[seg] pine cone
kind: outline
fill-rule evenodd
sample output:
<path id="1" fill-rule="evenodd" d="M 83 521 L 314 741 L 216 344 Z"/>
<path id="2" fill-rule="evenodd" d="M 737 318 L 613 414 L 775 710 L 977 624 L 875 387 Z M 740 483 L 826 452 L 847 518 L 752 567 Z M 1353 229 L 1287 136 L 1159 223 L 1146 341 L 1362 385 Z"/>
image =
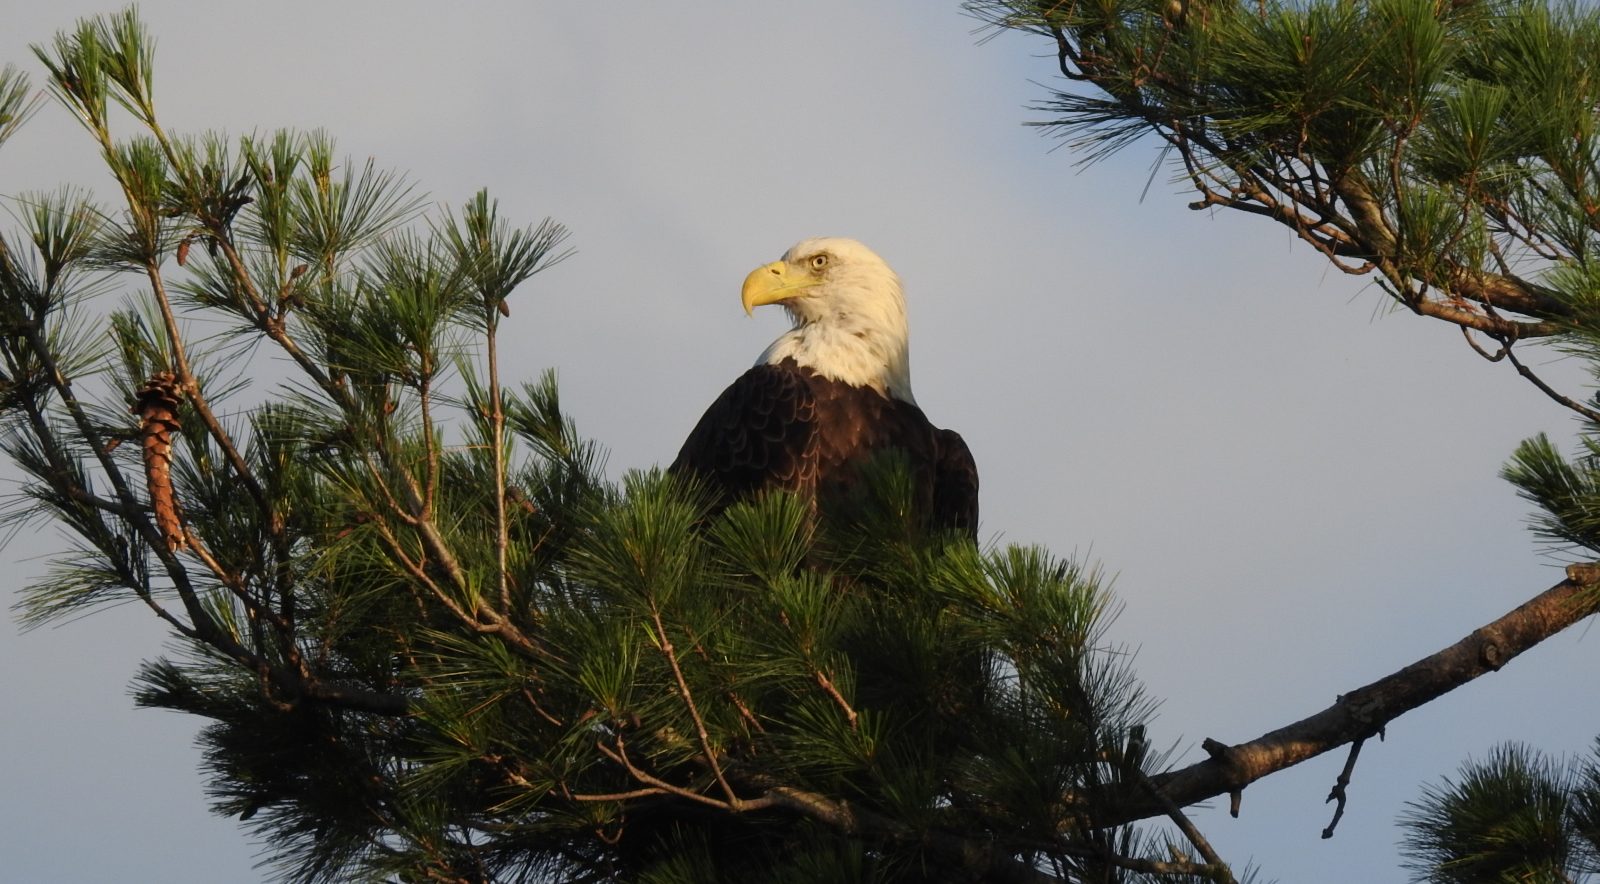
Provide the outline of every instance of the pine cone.
<path id="1" fill-rule="evenodd" d="M 148 489 L 156 522 L 170 550 L 177 550 L 186 546 L 180 514 L 171 478 L 172 434 L 181 428 L 177 412 L 182 396 L 175 376 L 172 372 L 157 372 L 135 393 L 135 402 L 130 411 L 141 418 L 140 433 Z"/>

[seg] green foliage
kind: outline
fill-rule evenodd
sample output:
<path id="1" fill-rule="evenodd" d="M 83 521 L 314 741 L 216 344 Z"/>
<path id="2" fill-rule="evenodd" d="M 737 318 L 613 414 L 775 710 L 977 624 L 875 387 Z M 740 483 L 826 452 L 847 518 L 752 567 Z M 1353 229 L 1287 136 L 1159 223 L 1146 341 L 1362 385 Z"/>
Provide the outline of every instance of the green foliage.
<path id="1" fill-rule="evenodd" d="M 1558 549 L 1582 548 L 1591 554 L 1600 553 L 1600 441 L 1590 437 L 1583 440 L 1583 454 L 1569 462 L 1545 435 L 1541 434 L 1522 443 L 1501 474 L 1517 487 L 1521 496 L 1539 506 L 1544 511 L 1532 518 L 1534 532 Z"/>
<path id="2" fill-rule="evenodd" d="M 1532 341 L 1543 340 L 1600 372 L 1600 6 L 1558 0 L 967 0 L 966 9 L 989 24 L 1043 37 L 1062 77 L 1041 105 L 1042 125 L 1094 161 L 1150 135 L 1175 162 L 1175 178 L 1197 195 L 1193 210 L 1232 209 L 1275 221 L 1350 275 L 1370 275 L 1398 308 L 1455 324 L 1478 355 L 1506 365 L 1584 421 L 1578 454 L 1568 459 L 1542 434 L 1521 445 L 1502 473 L 1537 510 L 1534 532 L 1562 553 L 1588 559 L 1600 554 L 1600 399 L 1561 393 L 1520 357 Z M 1574 839 L 1575 806 L 1592 807 L 1594 794 L 1575 788 L 1569 775 L 1523 749 L 1504 749 L 1428 794 L 1407 821 L 1421 879 L 1433 881 L 1567 881 L 1594 870 L 1593 839 Z M 1572 603 L 1593 612 L 1593 587 Z"/>
<path id="3" fill-rule="evenodd" d="M 170 625 L 177 649 L 139 672 L 137 702 L 204 717 L 203 757 L 215 808 L 252 828 L 282 880 L 940 881 L 1053 872 L 1067 880 L 1187 880 L 1186 874 L 1136 871 L 1150 844 L 1131 829 L 1091 826 L 1106 786 L 1141 782 L 1160 762 L 1143 744 L 1149 705 L 1104 631 L 1112 605 L 1096 571 L 1030 547 L 982 551 L 964 539 L 923 536 L 904 464 L 890 458 L 868 470 L 860 499 L 819 515 L 808 501 L 776 493 L 721 508 L 680 478 L 650 471 L 607 482 L 600 448 L 580 437 L 562 409 L 553 375 L 514 391 L 499 380 L 497 333 L 518 288 L 568 255 L 559 223 L 512 228 L 485 192 L 456 212 L 425 220 L 411 184 L 369 162 L 339 160 L 327 135 L 282 132 L 238 138 L 167 133 L 157 120 L 149 39 L 133 11 L 86 21 L 37 51 L 56 95 L 99 145 L 125 202 L 113 212 L 72 191 L 22 199 L 24 235 L 0 239 L 0 419 L 7 453 L 28 478 L 5 517 L 48 520 L 72 534 L 74 546 L 17 606 L 29 625 L 133 599 Z M 28 111 L 25 80 L 0 71 L 0 141 Z M 292 378 L 249 386 L 267 357 L 291 368 Z M 196 338 L 179 316 L 226 330 Z M 127 299 L 113 310 L 94 299 L 113 289 Z"/>
<path id="4" fill-rule="evenodd" d="M 485 325 L 496 323 L 496 316 L 508 310 L 503 306 L 510 293 L 533 276 L 570 256 L 571 250 L 556 252 L 566 237 L 566 229 L 548 219 L 534 229 L 512 230 L 498 214 L 498 204 L 490 199 L 486 191 L 480 191 L 465 207 L 461 217 L 450 216 L 441 231 L 456 265 L 462 268 L 466 283 L 477 298 Z"/>
<path id="5" fill-rule="evenodd" d="M 38 107 L 38 99 L 31 94 L 28 78 L 13 65 L 8 64 L 0 68 L 0 145 L 10 138 L 32 114 Z"/>
<path id="6" fill-rule="evenodd" d="M 1415 881 L 1437 884 L 1479 884 L 1483 882 L 1578 882 L 1600 872 L 1600 744 L 1589 758 L 1568 762 L 1556 761 L 1522 745 L 1508 744 L 1495 748 L 1486 759 L 1464 764 L 1456 777 L 1428 787 L 1400 820 L 1407 833 L 1403 844 Z"/>
<path id="7" fill-rule="evenodd" d="M 1199 196 L 1191 209 L 1235 209 L 1282 224 L 1348 274 L 1372 276 L 1399 308 L 1459 325 L 1483 356 L 1508 363 L 1562 404 L 1596 423 L 1600 409 L 1545 385 L 1517 356 L 1518 343 L 1545 338 L 1592 361 L 1600 344 L 1600 301 L 1594 268 L 1600 232 L 1600 10 L 1591 4 L 1526 0 L 1308 0 L 967 0 L 969 12 L 997 26 L 1048 36 L 1066 82 L 1040 104 L 1043 125 L 1095 160 L 1149 134 L 1176 160 L 1175 177 Z"/>

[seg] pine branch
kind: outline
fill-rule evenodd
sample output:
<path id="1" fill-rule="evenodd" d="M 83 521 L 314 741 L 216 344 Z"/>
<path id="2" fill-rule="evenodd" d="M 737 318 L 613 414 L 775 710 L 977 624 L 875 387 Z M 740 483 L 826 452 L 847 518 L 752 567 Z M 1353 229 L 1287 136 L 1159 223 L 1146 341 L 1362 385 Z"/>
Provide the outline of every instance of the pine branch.
<path id="1" fill-rule="evenodd" d="M 148 534 L 157 532 L 140 526 L 148 526 L 145 511 L 136 504 L 98 498 L 71 478 L 75 474 L 63 455 L 64 449 L 47 419 L 33 398 L 24 396 L 17 401 L 28 419 L 30 428 L 50 466 L 49 481 L 55 489 L 72 499 L 106 512 L 113 513 Z M 100 533 L 88 539 L 106 554 L 117 570 L 121 579 L 152 612 L 181 635 L 198 640 L 196 628 L 183 621 L 158 602 L 130 568 L 128 560 L 116 547 L 116 540 L 107 533 Z"/>
<path id="2" fill-rule="evenodd" d="M 1594 279 L 1569 292 L 1553 282 L 1561 272 L 1589 266 L 1600 244 L 1600 196 L 1594 185 L 1594 42 L 1600 18 L 1592 9 L 1558 9 L 1536 2 L 1504 6 L 1400 0 L 1390 3 L 1187 2 L 1039 3 L 1028 0 L 967 0 L 967 11 L 996 28 L 1018 29 L 1050 38 L 1060 73 L 1074 83 L 1038 105 L 1051 117 L 1034 124 L 1065 137 L 1090 163 L 1152 135 L 1179 158 L 1183 174 L 1199 195 L 1192 209 L 1221 207 L 1269 219 L 1290 230 L 1346 274 L 1377 274 L 1381 288 L 1412 313 L 1489 335 L 1503 342 L 1590 335 Z M 1552 400 L 1591 420 L 1579 399 L 1541 387 Z"/>
<path id="3" fill-rule="evenodd" d="M 505 439 L 506 418 L 503 406 L 498 347 L 498 308 L 486 308 L 486 353 L 489 386 L 491 431 L 490 438 L 494 472 L 496 575 L 500 607 L 503 613 L 510 614 L 512 610 L 508 556 L 510 542 L 507 509 L 507 492 Z M 505 302 L 500 300 L 498 307 L 503 308 Z"/>
<path id="4" fill-rule="evenodd" d="M 1110 826 L 1164 814 L 1166 799 L 1181 807 L 1241 790 L 1256 780 L 1374 734 L 1396 718 L 1486 674 L 1494 672 L 1525 651 L 1600 610 L 1600 562 L 1568 566 L 1568 578 L 1451 645 L 1385 677 L 1343 695 L 1329 708 L 1242 744 L 1227 746 L 1212 742 L 1213 753 L 1210 759 L 1150 778 L 1164 800 L 1156 800 L 1141 791 L 1125 787 L 1093 797 L 1092 819 L 1097 826 Z M 1082 796 L 1068 796 L 1071 804 L 1083 805 Z"/>
<path id="5" fill-rule="evenodd" d="M 183 629 L 206 641 L 226 641 L 218 625 L 202 605 L 187 572 L 177 560 L 158 527 L 145 517 L 129 482 L 113 459 L 101 433 L 76 395 L 71 379 L 62 371 L 41 327 L 42 318 L 36 317 L 22 323 L 22 338 L 30 354 L 39 361 L 47 382 L 67 409 L 74 428 L 88 444 L 119 500 L 132 516 L 131 523 L 161 560 L 178 593 L 191 625 Z M 242 662 L 250 661 L 250 656 L 236 645 L 228 653 Z M 14 260 L 0 247 L 0 260 L 8 262 Z M 57 444 L 48 436 L 40 436 L 41 442 L 48 446 Z M 43 425 L 42 413 L 35 422 L 36 430 Z M 176 624 L 175 618 L 163 617 Z"/>
<path id="6" fill-rule="evenodd" d="M 1124 767 L 1132 776 L 1161 807 L 1163 811 L 1195 849 L 1199 852 L 1207 864 L 1201 873 L 1212 877 L 1219 884 L 1237 884 L 1230 869 L 1220 858 L 1213 847 L 1177 804 L 1151 781 L 1150 777 L 1135 764 Z"/>
<path id="7" fill-rule="evenodd" d="M 718 753 L 712 746 L 706 726 L 679 664 L 674 646 L 668 634 L 658 607 L 652 599 L 650 611 L 655 628 L 655 643 L 666 658 L 674 675 L 679 695 L 684 702 L 694 724 L 703 755 L 731 806 L 738 809 L 743 803 L 729 784 L 723 772 Z"/>
<path id="8" fill-rule="evenodd" d="M 152 260 L 145 267 L 165 329 L 178 387 L 185 399 L 201 420 L 211 438 L 222 451 L 234 474 L 261 512 L 266 523 L 281 533 L 283 520 L 275 513 L 258 479 L 248 465 L 232 437 L 213 412 L 190 363 L 181 330 L 178 326 L 159 264 Z"/>
<path id="9" fill-rule="evenodd" d="M 1515 368 L 1520 376 L 1527 380 L 1548 397 L 1596 424 L 1600 424 L 1600 412 L 1557 391 L 1524 364 L 1515 354 L 1511 345 L 1515 338 L 1503 345 L 1501 352 Z"/>
<path id="10" fill-rule="evenodd" d="M 624 741 L 618 736 L 615 748 L 597 742 L 594 747 L 604 756 L 623 767 L 630 776 L 647 786 L 644 793 L 671 795 L 720 810 L 737 813 L 749 808 L 728 790 L 728 799 L 724 800 L 710 797 L 694 790 L 677 786 L 638 768 L 628 756 Z M 575 800 L 586 801 L 602 800 L 597 795 L 575 796 Z M 717 779 L 726 788 L 726 783 L 718 772 Z"/>

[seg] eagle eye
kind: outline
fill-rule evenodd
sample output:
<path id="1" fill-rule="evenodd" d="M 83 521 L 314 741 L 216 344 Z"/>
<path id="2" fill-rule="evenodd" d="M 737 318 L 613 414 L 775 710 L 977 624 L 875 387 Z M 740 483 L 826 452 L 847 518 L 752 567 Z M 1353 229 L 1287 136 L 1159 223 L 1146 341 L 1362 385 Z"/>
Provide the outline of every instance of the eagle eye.
<path id="1" fill-rule="evenodd" d="M 827 265 L 829 261 L 829 256 L 825 253 L 820 253 L 811 257 L 808 262 L 813 272 L 821 272 Z"/>

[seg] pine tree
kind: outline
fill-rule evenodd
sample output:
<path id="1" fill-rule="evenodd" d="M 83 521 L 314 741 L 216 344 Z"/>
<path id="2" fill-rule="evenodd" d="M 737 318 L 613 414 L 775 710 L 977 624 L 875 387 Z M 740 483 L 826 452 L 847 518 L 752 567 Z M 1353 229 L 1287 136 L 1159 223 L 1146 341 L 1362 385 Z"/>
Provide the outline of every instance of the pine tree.
<path id="1" fill-rule="evenodd" d="M 1091 163 L 1150 135 L 1197 198 L 1189 208 L 1236 210 L 1281 224 L 1345 273 L 1371 278 L 1400 309 L 1456 325 L 1484 358 L 1509 364 L 1543 392 L 1592 422 L 1600 419 L 1594 405 L 1563 396 L 1528 368 L 1516 345 L 1544 340 L 1592 359 L 1595 354 L 1595 258 L 1600 200 L 1596 109 L 1600 17 L 1592 7 L 1530 0 L 1372 0 L 1368 2 L 1216 2 L 1212 0 L 1110 0 L 1091 2 L 967 0 L 968 11 L 993 25 L 1042 35 L 1051 41 L 1059 73 L 1070 83 L 1039 105 L 1041 127 L 1064 138 Z"/>
<path id="2" fill-rule="evenodd" d="M 1570 882 L 1592 881 L 1600 872 L 1600 745 L 1588 758 L 1567 762 L 1550 759 L 1524 745 L 1508 744 L 1494 748 L 1484 760 L 1465 763 L 1454 781 L 1446 777 L 1440 785 L 1429 786 L 1401 819 L 1406 832 L 1404 843 L 1415 881 L 1431 884 L 1470 884 L 1505 881 Z"/>
<path id="3" fill-rule="evenodd" d="M 1502 474 L 1535 506 L 1534 532 L 1572 562 L 1568 580 L 1437 654 L 1350 694 L 1325 711 L 1241 746 L 1212 745 L 1213 760 L 1157 782 L 1180 803 L 1234 789 L 1289 764 L 1348 743 L 1349 761 L 1331 796 L 1342 811 L 1348 774 L 1363 743 L 1396 716 L 1505 663 L 1530 646 L 1600 609 L 1593 561 L 1600 549 L 1600 400 L 1560 391 L 1531 368 L 1525 353 L 1542 344 L 1581 361 L 1600 378 L 1600 11 L 1591 4 L 1521 0 L 1311 0 L 1307 2 L 1200 0 L 967 0 L 966 9 L 994 27 L 1021 30 L 1049 41 L 1057 72 L 1068 82 L 1039 105 L 1043 125 L 1094 161 L 1149 136 L 1195 196 L 1193 210 L 1237 210 L 1279 223 L 1345 273 L 1372 279 L 1398 310 L 1456 325 L 1471 348 L 1490 362 L 1503 363 L 1582 421 L 1579 453 L 1568 458 L 1543 434 L 1520 445 Z M 1575 773 L 1520 747 L 1502 747 L 1441 786 L 1428 789 L 1403 821 L 1417 881 L 1569 881 L 1594 872 L 1594 763 Z"/>
<path id="4" fill-rule="evenodd" d="M 20 198 L 22 232 L 0 238 L 0 379 L 5 450 L 29 478 L 9 518 L 50 520 L 75 540 L 19 605 L 28 625 L 134 599 L 168 624 L 180 650 L 146 664 L 136 678 L 138 703 L 198 715 L 213 805 L 261 835 L 283 880 L 960 881 L 1234 880 L 1196 831 L 1182 844 L 1101 820 L 1117 795 L 1149 793 L 1162 760 L 1143 734 L 1150 705 L 1103 630 L 1115 605 L 1094 568 L 1027 547 L 981 550 L 964 537 L 925 536 L 907 502 L 905 468 L 891 459 L 873 469 L 865 499 L 817 520 L 805 502 L 775 493 L 714 513 L 704 490 L 653 470 L 606 482 L 599 450 L 563 414 L 554 378 L 517 386 L 500 375 L 498 329 L 523 285 L 570 254 L 560 223 L 514 227 L 483 192 L 455 211 L 430 214 L 405 178 L 338 155 L 327 134 L 284 132 L 235 138 L 167 132 L 155 112 L 152 44 L 133 11 L 84 21 L 36 50 L 53 96 L 82 122 L 122 192 L 115 210 L 68 189 Z M 0 140 L 34 110 L 26 77 L 9 67 L 0 76 Z M 291 366 L 292 378 L 257 388 L 245 382 L 268 359 Z"/>
<path id="5" fill-rule="evenodd" d="M 1402 309 L 1457 325 L 1470 344 L 1588 422 L 1582 451 L 1570 459 L 1541 437 L 1520 448 L 1505 474 L 1545 512 L 1536 529 L 1577 556 L 1566 580 L 1462 640 L 1303 719 L 1239 745 L 1207 741 L 1208 761 L 1170 770 L 1145 728 L 1151 705 L 1103 629 L 1116 606 L 1095 567 L 1032 548 L 979 549 L 960 537 L 926 536 L 908 508 L 903 467 L 890 460 L 871 470 L 866 498 L 816 519 L 805 502 L 775 493 L 713 513 L 703 489 L 655 471 L 606 481 L 600 452 L 564 415 L 553 377 L 520 386 L 500 377 L 497 332 L 522 286 L 569 254 L 561 224 L 511 225 L 484 192 L 454 211 L 431 212 L 404 177 L 343 158 L 325 133 L 170 134 L 155 115 L 152 44 L 133 12 L 86 20 L 36 50 L 53 96 L 82 122 L 122 192 L 115 210 L 69 188 L 19 199 L 21 233 L 0 237 L 0 424 L 7 453 L 30 478 L 8 518 L 51 520 L 76 541 L 20 603 L 30 625 L 133 599 L 169 625 L 181 650 L 138 673 L 139 703 L 199 715 L 214 806 L 261 833 L 284 880 L 967 881 L 1232 881 L 1234 876 L 1180 809 L 1334 748 L 1359 748 L 1397 716 L 1487 672 L 1600 607 L 1600 441 L 1600 409 L 1540 379 L 1522 354 L 1541 340 L 1600 367 L 1600 310 L 1593 256 L 1600 225 L 1596 103 L 1600 13 L 1528 2 L 1116 0 L 1081 4 L 972 0 L 975 15 L 1046 36 L 1071 87 L 1044 103 L 1049 125 L 1094 157 L 1154 134 L 1206 208 L 1234 209 L 1278 221 L 1346 272 L 1373 277 Z M 1414 829 L 1421 857 L 1461 806 L 1448 783 L 1419 803 Z M 0 143 L 35 110 L 26 76 L 0 72 Z M 1535 760 L 1495 758 L 1486 780 L 1559 781 Z M 257 387 L 242 382 L 263 359 L 291 366 L 293 378 Z M 1151 835 L 1133 823 L 1168 818 L 1173 835 Z"/>

